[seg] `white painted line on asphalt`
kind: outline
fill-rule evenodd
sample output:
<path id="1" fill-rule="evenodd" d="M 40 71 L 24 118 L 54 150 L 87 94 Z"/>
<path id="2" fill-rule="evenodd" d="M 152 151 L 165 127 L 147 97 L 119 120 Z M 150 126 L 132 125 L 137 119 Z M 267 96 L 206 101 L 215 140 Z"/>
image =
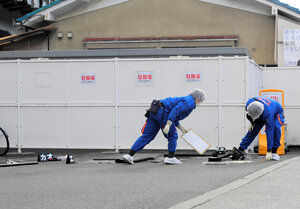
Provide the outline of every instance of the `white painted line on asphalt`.
<path id="1" fill-rule="evenodd" d="M 250 163 L 253 161 L 248 161 L 244 160 L 242 161 L 227 161 L 215 162 L 211 161 L 213 162 L 203 162 L 203 165 L 222 165 L 235 164 Z"/>
<path id="2" fill-rule="evenodd" d="M 233 190 L 243 186 L 267 174 L 294 161 L 296 161 L 300 159 L 299 155 L 298 157 L 294 157 L 290 159 L 286 160 L 283 161 L 268 167 L 262 169 L 244 177 L 229 184 L 223 186 L 217 189 L 213 190 L 191 199 L 180 203 L 176 205 L 169 208 L 170 209 L 191 209 L 202 204 L 219 196 L 229 192 Z"/>

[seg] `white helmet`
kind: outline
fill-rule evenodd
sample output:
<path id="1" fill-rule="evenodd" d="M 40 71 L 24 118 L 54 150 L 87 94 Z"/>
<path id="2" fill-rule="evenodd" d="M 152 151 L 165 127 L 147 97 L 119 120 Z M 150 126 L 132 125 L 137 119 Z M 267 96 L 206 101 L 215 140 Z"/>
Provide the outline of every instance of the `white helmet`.
<path id="1" fill-rule="evenodd" d="M 193 100 L 198 101 L 202 102 L 206 99 L 206 95 L 204 91 L 200 89 L 194 89 L 194 90 L 190 92 L 190 95 L 195 99 Z"/>
<path id="2" fill-rule="evenodd" d="M 263 112 L 264 110 L 264 106 L 261 102 L 255 101 L 251 103 L 250 103 L 247 108 L 247 112 L 250 117 L 254 120 L 255 120 L 260 117 L 260 116 Z"/>

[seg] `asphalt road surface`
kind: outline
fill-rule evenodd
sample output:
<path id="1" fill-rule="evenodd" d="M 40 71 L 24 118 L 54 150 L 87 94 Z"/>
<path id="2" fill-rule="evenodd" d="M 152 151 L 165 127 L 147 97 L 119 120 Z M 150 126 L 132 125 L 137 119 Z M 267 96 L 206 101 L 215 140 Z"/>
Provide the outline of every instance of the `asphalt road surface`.
<path id="1" fill-rule="evenodd" d="M 229 184 L 259 170 L 278 163 L 274 161 L 265 161 L 264 157 L 254 153 L 249 155 L 244 163 L 235 163 L 231 161 L 225 161 L 229 164 L 205 165 L 209 157 L 185 156 L 179 158 L 184 163 L 180 165 L 166 165 L 159 162 L 162 158 L 161 153 L 138 153 L 137 157 L 144 156 L 158 156 L 157 161 L 146 161 L 137 163 L 133 165 L 123 164 L 116 164 L 113 159 L 123 154 L 103 153 L 99 151 L 90 151 L 80 152 L 72 151 L 76 164 L 66 164 L 66 161 L 42 162 L 35 165 L 0 167 L 0 208 L 15 209 L 95 209 L 103 208 L 108 209 L 140 209 L 144 208 L 167 209 L 182 202 Z M 0 162 L 5 163 L 7 159 L 28 162 L 37 160 L 37 153 L 19 154 L 11 153 L 4 157 L 0 157 Z M 280 162 L 299 155 L 299 151 L 292 151 L 282 157 Z M 61 151 L 51 151 L 55 156 L 64 155 L 69 153 Z M 96 158 L 103 160 L 92 160 Z"/>

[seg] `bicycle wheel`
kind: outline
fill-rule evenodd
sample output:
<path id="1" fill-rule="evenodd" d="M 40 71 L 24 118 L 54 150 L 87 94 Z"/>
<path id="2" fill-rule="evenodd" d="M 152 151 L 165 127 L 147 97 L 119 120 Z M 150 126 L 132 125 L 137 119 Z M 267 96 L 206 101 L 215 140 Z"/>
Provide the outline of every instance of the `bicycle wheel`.
<path id="1" fill-rule="evenodd" d="M 8 136 L 4 130 L 0 127 L 0 156 L 4 155 L 8 152 L 9 148 L 9 143 Z"/>

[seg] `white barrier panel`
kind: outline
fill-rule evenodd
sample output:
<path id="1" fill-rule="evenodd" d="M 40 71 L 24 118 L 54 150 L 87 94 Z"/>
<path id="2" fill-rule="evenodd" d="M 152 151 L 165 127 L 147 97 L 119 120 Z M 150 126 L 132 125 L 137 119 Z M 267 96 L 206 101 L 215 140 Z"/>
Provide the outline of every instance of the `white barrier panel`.
<path id="1" fill-rule="evenodd" d="M 264 68 L 263 73 L 263 89 L 279 89 L 284 91 L 284 99 L 285 109 L 284 109 L 287 126 L 285 141 L 288 145 L 300 145 L 300 138 L 298 132 L 299 128 L 298 124 L 300 112 L 300 89 L 299 85 L 300 69 L 299 67 L 280 67 L 276 68 Z"/>
<path id="2" fill-rule="evenodd" d="M 211 144 L 213 149 L 219 146 L 230 148 L 239 144 L 247 129 L 244 106 L 248 98 L 258 95 L 258 91 L 262 88 L 262 76 L 261 69 L 251 60 L 247 57 L 215 57 L 213 58 L 172 58 L 150 59 L 118 59 L 96 60 L 69 60 L 27 61 L 19 60 L 11 62 L 5 61 L 0 61 L 0 89 L 7 89 L 7 92 L 1 91 L 0 105 L 1 125 L 7 128 L 10 135 L 11 144 L 20 148 L 70 148 L 129 149 L 134 142 L 140 135 L 140 131 L 146 119 L 143 115 L 153 99 L 161 99 L 171 96 L 185 96 L 194 88 L 204 89 L 208 96 L 207 100 L 192 112 L 190 116 L 181 122 L 187 128 L 192 128 L 207 140 Z M 160 132 L 155 140 L 145 147 L 147 149 L 167 149 L 167 141 Z M 186 143 L 178 138 L 178 149 L 191 149 Z"/>
<path id="3" fill-rule="evenodd" d="M 0 63 L 0 126 L 4 128 L 8 132 L 10 141 L 11 147 L 15 147 L 18 143 L 17 139 L 18 139 L 18 110 L 17 108 L 18 104 L 18 93 L 19 95 L 18 86 L 18 61 L 8 61 Z"/>

